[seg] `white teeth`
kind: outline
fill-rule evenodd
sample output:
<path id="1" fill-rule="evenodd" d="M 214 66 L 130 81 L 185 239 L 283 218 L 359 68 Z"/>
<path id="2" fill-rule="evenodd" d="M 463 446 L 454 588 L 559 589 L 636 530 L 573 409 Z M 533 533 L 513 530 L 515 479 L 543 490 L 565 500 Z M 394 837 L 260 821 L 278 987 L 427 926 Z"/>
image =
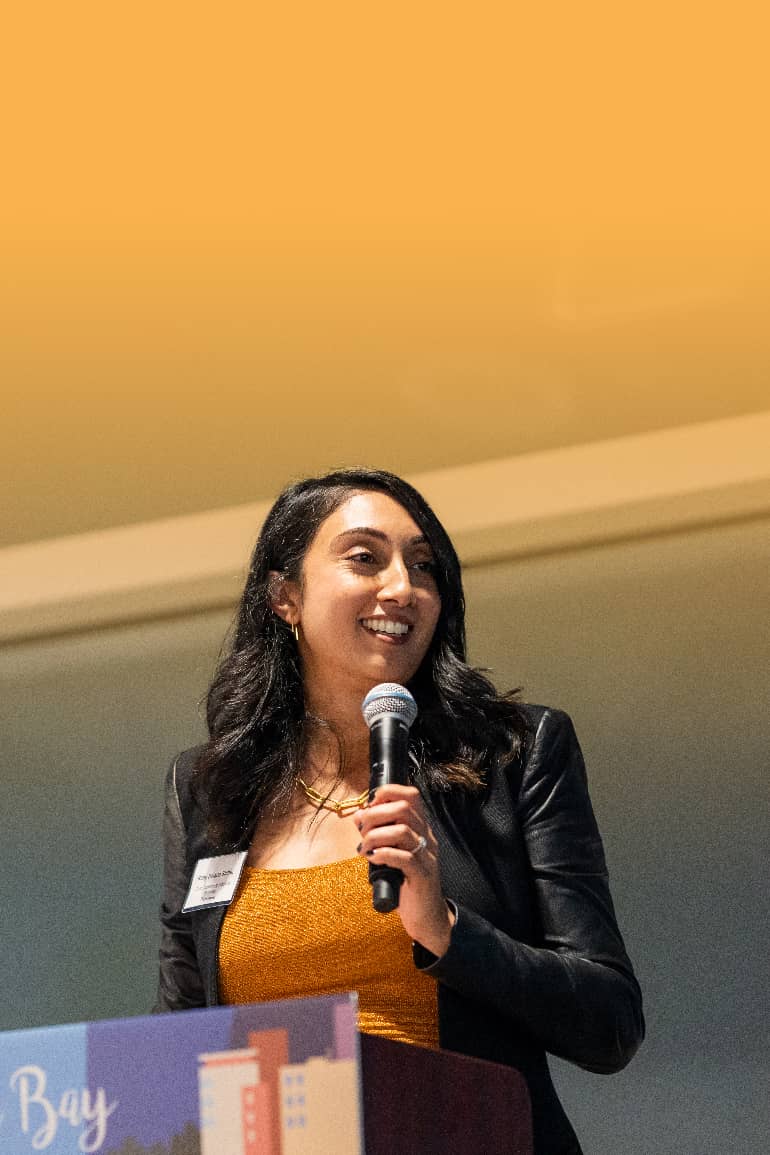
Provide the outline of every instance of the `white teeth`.
<path id="1" fill-rule="evenodd" d="M 407 634 L 409 630 L 409 626 L 404 623 L 394 621 L 388 619 L 376 618 L 374 619 L 364 619 L 361 624 L 366 628 L 378 632 L 397 635 L 402 635 Z"/>

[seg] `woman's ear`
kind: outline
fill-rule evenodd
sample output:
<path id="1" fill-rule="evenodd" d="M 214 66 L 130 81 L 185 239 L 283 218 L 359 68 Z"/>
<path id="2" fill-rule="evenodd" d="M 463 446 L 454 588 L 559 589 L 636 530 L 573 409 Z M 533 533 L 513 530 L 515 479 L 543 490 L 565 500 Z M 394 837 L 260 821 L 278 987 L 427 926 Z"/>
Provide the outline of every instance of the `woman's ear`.
<path id="1" fill-rule="evenodd" d="M 268 586 L 268 601 L 274 613 L 291 627 L 298 625 L 300 612 L 298 594 L 296 583 L 289 580 L 280 571 L 270 571 Z"/>

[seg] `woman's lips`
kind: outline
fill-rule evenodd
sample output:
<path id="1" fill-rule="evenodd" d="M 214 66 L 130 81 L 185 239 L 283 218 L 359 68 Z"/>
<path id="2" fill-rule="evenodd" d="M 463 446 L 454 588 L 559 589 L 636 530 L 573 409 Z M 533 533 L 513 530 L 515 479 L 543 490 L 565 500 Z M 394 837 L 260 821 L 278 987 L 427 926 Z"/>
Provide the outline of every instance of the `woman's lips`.
<path id="1" fill-rule="evenodd" d="M 412 628 L 405 623 L 399 623 L 392 620 L 376 619 L 377 626 L 370 625 L 373 619 L 364 619 L 359 623 L 369 636 L 375 636 L 385 644 L 392 645 L 403 645 L 408 641 Z"/>

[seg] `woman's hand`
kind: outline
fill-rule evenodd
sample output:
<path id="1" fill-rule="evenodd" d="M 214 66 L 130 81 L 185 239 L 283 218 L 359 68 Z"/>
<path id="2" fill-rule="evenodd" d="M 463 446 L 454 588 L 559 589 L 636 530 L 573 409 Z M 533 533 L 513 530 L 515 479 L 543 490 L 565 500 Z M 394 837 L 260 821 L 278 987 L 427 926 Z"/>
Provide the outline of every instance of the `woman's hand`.
<path id="1" fill-rule="evenodd" d="M 413 786 L 390 784 L 378 788 L 373 801 L 356 815 L 356 823 L 361 833 L 361 842 L 357 851 L 374 864 L 396 868 L 402 871 L 404 879 L 400 892 L 398 912 L 405 930 L 411 939 L 439 957 L 444 954 L 449 944 L 454 917 L 442 894 L 439 874 L 437 841 L 427 821 L 419 791 Z"/>

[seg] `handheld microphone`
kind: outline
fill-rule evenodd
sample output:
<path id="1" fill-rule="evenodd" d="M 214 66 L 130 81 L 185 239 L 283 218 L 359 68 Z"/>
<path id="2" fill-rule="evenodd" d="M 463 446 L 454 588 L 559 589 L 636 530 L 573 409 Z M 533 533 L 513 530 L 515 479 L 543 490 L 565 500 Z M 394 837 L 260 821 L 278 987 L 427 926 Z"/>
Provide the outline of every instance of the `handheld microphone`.
<path id="1" fill-rule="evenodd" d="M 406 688 L 397 683 L 384 683 L 376 686 L 367 694 L 362 703 L 362 713 L 370 731 L 370 799 L 378 786 L 391 783 L 408 784 L 408 734 L 418 712 L 414 698 Z M 397 908 L 403 873 L 395 868 L 369 863 L 369 878 L 372 888 L 373 907 L 378 912 L 387 913 Z"/>

